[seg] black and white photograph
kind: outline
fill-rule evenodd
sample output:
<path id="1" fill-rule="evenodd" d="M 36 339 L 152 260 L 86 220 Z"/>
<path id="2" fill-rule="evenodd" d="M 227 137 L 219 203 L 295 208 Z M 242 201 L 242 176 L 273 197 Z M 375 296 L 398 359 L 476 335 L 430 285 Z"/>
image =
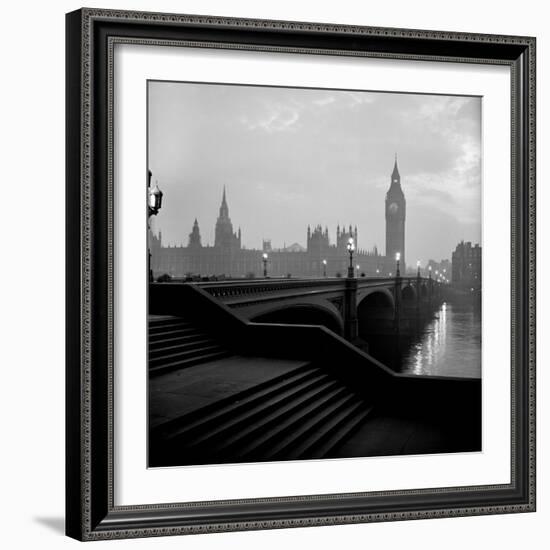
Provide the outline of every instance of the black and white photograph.
<path id="1" fill-rule="evenodd" d="M 302 460 L 318 460 L 449 453 L 478 453 L 482 451 L 482 130 L 482 97 L 476 96 L 403 93 L 390 90 L 351 90 L 151 80 L 147 82 L 147 168 L 144 197 L 147 212 L 148 302 L 148 468 Z"/>
<path id="2" fill-rule="evenodd" d="M 355 539 L 390 548 L 412 543 L 427 549 L 442 540 L 452 547 L 491 544 L 515 550 L 539 539 L 545 517 L 538 512 L 536 315 L 545 317 L 536 295 L 537 53 L 544 27 L 531 3 L 502 16 L 470 0 L 455 11 L 404 2 L 353 6 L 236 0 L 230 5 L 139 6 L 123 0 L 112 8 L 71 6 L 65 18 L 65 117 L 56 117 L 65 139 L 65 161 L 38 148 L 29 162 L 27 121 L 17 109 L 10 139 L 27 145 L 8 162 L 9 241 L 22 251 L 39 250 L 48 269 L 7 269 L 16 311 L 9 322 L 26 342 L 7 339 L 15 357 L 36 351 L 35 374 L 6 362 L 7 372 L 21 375 L 18 385 L 8 384 L 8 410 L 19 451 L 6 456 L 22 465 L 26 484 L 7 467 L 17 513 L 35 500 L 36 486 L 48 493 L 35 508 L 33 539 L 58 521 L 47 514 L 65 471 L 65 534 L 79 541 L 147 538 L 156 546 L 165 537 L 188 535 L 189 544 L 220 545 L 230 537 L 244 547 L 348 547 Z M 60 383 L 42 360 L 52 318 L 30 333 L 34 288 L 52 302 L 47 315 L 64 310 L 47 276 L 65 290 L 64 400 L 51 389 Z M 64 101 L 55 86 L 40 87 L 48 102 L 29 102 L 23 90 L 52 80 L 53 63 L 33 63 L 34 48 L 26 65 L 8 91 L 48 116 Z M 37 248 L 36 211 L 65 230 L 65 280 L 54 275 L 50 240 Z M 64 415 L 65 457 L 29 469 L 27 457 L 57 446 L 52 429 Z M 65 171 L 65 201 L 44 179 Z M 27 182 L 32 180 L 39 209 L 28 210 Z M 22 425 L 19 414 L 30 402 L 36 412 Z M 44 144 L 52 151 L 57 140 L 50 124 Z M 18 241 L 20 229 L 32 236 L 31 249 Z M 43 40 L 43 51 L 50 52 L 55 41 Z"/>

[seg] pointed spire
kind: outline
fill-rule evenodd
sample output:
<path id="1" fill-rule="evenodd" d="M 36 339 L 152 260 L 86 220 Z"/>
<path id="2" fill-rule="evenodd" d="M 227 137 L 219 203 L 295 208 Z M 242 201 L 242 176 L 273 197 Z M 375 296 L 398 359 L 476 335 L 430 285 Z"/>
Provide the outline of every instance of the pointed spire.
<path id="1" fill-rule="evenodd" d="M 224 209 L 225 212 L 228 212 L 228 207 L 226 197 L 226 187 L 224 184 L 223 190 L 222 203 L 221 208 Z"/>
<path id="2" fill-rule="evenodd" d="M 222 202 L 219 211 L 219 217 L 223 219 L 228 219 L 229 217 L 228 207 L 226 197 L 226 189 L 225 184 L 223 188 Z"/>
<path id="3" fill-rule="evenodd" d="M 398 168 L 397 157 L 397 153 L 395 153 L 395 157 L 394 166 L 392 174 L 392 181 L 393 181 L 400 178 L 400 176 Z"/>

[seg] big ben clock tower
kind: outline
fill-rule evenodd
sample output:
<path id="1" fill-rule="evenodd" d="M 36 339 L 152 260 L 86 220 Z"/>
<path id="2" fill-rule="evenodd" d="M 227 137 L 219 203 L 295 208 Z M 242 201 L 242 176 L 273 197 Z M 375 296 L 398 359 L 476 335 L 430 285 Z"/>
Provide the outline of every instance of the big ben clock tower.
<path id="1" fill-rule="evenodd" d="M 386 195 L 385 206 L 386 230 L 386 256 L 388 264 L 388 269 L 393 272 L 394 270 L 396 254 L 400 253 L 400 259 L 401 271 L 405 273 L 405 230 L 406 202 L 404 194 L 401 187 L 396 155 L 395 162 L 392 174 L 390 187 Z"/>

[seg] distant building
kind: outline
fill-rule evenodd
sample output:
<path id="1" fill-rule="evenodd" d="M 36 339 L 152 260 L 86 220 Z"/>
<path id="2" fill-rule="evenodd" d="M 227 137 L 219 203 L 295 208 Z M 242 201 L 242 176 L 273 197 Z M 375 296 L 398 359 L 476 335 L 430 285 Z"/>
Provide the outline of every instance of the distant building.
<path id="1" fill-rule="evenodd" d="M 471 242 L 460 241 L 452 255 L 452 279 L 453 285 L 459 288 L 478 290 L 481 288 L 482 263 L 482 250 L 479 244 L 472 246 Z"/>
<path id="2" fill-rule="evenodd" d="M 448 281 L 452 281 L 452 263 L 447 259 L 442 260 L 438 262 L 430 259 L 427 264 L 426 269 L 421 269 L 421 273 L 423 276 L 427 276 L 431 266 L 431 272 L 434 279 L 436 278 L 436 273 L 441 276 L 441 278 L 445 277 Z"/>
<path id="3" fill-rule="evenodd" d="M 386 248 L 388 256 L 380 255 L 376 246 L 369 250 L 358 247 L 358 227 L 336 227 L 336 241 L 331 243 L 327 226 L 307 227 L 306 248 L 297 243 L 281 248 L 273 248 L 270 239 L 264 239 L 261 250 L 243 248 L 241 228 L 235 233 L 230 217 L 225 187 L 215 227 L 215 238 L 213 246 L 202 244 L 199 223 L 195 218 L 186 246 L 163 246 L 162 235 L 150 235 L 151 264 L 154 276 L 168 274 L 174 277 L 219 275 L 229 277 L 245 277 L 258 276 L 263 272 L 262 253 L 268 253 L 267 269 L 270 277 L 294 276 L 299 277 L 322 277 L 326 271 L 327 277 L 346 276 L 349 262 L 347 247 L 348 239 L 353 238 L 356 248 L 353 258 L 353 264 L 359 277 L 362 273 L 368 276 L 395 274 L 395 256 L 398 251 L 401 255 L 401 270 L 405 274 L 405 198 L 400 185 L 400 177 L 396 159 L 386 200 Z"/>

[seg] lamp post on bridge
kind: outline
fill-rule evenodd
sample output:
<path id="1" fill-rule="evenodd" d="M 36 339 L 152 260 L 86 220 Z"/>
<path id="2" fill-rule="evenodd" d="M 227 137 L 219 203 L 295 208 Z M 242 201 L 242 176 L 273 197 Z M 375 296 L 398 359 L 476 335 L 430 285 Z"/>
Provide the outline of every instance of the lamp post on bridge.
<path id="1" fill-rule="evenodd" d="M 429 299 L 429 303 L 431 307 L 432 301 L 433 288 L 432 271 L 432 267 L 430 264 L 428 267 L 428 276 L 429 280 L 428 283 Z"/>
<path id="2" fill-rule="evenodd" d="M 400 251 L 395 254 L 396 265 L 396 269 L 395 288 L 394 292 L 395 302 L 394 325 L 396 334 L 399 335 L 400 330 L 401 310 L 402 289 L 401 288 L 400 265 Z"/>
<path id="3" fill-rule="evenodd" d="M 163 192 L 159 189 L 157 180 L 155 183 L 155 187 L 151 190 L 151 178 L 152 174 L 149 169 L 148 174 L 147 189 L 148 187 L 148 219 L 147 217 L 148 228 L 150 231 L 150 220 L 151 216 L 156 216 L 160 210 L 162 205 Z M 148 259 L 149 277 L 149 281 L 153 282 L 153 272 L 151 266 L 151 256 L 152 256 L 150 247 L 148 247 Z"/>
<path id="4" fill-rule="evenodd" d="M 264 252 L 262 256 L 263 268 L 263 274 L 264 278 L 267 278 L 267 268 L 268 254 Z"/>
<path id="5" fill-rule="evenodd" d="M 353 342 L 357 339 L 358 335 L 357 312 L 357 289 L 358 281 L 354 276 L 353 254 L 355 250 L 354 238 L 350 237 L 346 245 L 349 256 L 349 263 L 347 276 L 345 283 L 343 311 L 344 325 L 344 336 L 348 341 Z"/>
<path id="6" fill-rule="evenodd" d="M 327 260 L 325 259 L 324 258 L 322 262 L 323 266 L 323 275 L 325 279 L 327 276 L 326 268 L 327 266 Z"/>
<path id="7" fill-rule="evenodd" d="M 417 331 L 419 327 L 420 313 L 420 309 L 421 289 L 421 275 L 420 264 L 421 264 L 420 260 L 417 260 L 417 271 L 416 278 L 417 276 L 416 287 L 416 311 Z"/>
<path id="8" fill-rule="evenodd" d="M 396 262 L 396 277 L 399 278 L 400 276 L 400 254 L 398 251 L 395 256 Z"/>
<path id="9" fill-rule="evenodd" d="M 354 240 L 350 237 L 346 246 L 349 254 L 349 258 L 348 275 L 347 273 L 348 278 L 354 278 L 353 258 L 353 254 L 355 249 Z"/>

